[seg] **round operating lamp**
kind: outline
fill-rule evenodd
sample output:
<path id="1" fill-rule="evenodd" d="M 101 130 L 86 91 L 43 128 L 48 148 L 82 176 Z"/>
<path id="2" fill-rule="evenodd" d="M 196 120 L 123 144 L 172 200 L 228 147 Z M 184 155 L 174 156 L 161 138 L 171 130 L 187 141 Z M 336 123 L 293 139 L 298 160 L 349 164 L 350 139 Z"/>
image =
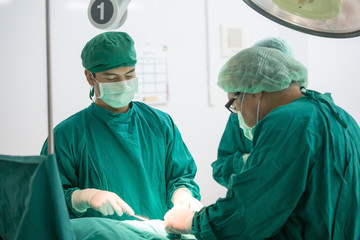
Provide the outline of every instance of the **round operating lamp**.
<path id="1" fill-rule="evenodd" d="M 280 24 L 298 31 L 318 36 L 333 38 L 348 38 L 360 36 L 360 0 L 242 0 L 256 11 L 266 17 Z"/>

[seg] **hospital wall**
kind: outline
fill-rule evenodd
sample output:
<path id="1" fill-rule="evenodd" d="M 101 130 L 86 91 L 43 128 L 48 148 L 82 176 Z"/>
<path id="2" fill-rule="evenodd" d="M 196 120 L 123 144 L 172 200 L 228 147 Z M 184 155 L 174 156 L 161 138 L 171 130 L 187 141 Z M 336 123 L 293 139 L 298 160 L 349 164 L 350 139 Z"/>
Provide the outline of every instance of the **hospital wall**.
<path id="1" fill-rule="evenodd" d="M 180 130 L 183 138 L 198 165 L 197 181 L 200 186 L 204 204 L 210 204 L 227 192 L 212 179 L 211 163 L 216 160 L 217 148 L 229 114 L 224 105 L 227 100 L 226 94 L 216 86 L 217 75 L 221 67 L 229 58 L 222 56 L 220 26 L 226 24 L 239 26 L 243 33 L 243 47 L 248 47 L 258 40 L 271 36 L 281 36 L 292 45 L 297 59 L 307 67 L 309 72 L 309 88 L 324 92 L 331 92 L 335 102 L 349 112 L 360 123 L 360 97 L 358 90 L 360 75 L 359 61 L 360 51 L 360 38 L 344 39 L 328 39 L 304 34 L 281 26 L 258 14 L 240 0 L 210 0 L 206 1 L 182 0 L 132 0 L 129 6 L 127 21 L 117 31 L 127 31 L 134 39 L 136 48 L 142 49 L 154 46 L 166 46 L 169 93 L 168 103 L 154 106 L 170 114 Z M 0 93 L 0 154 L 21 155 L 38 155 L 44 141 L 48 135 L 47 122 L 45 9 L 45 1 L 11 0 L 0 0 Z M 80 56 L 81 49 L 89 39 L 103 31 L 92 26 L 87 17 L 88 0 L 51 0 L 50 23 L 51 67 L 53 110 L 53 125 L 91 104 L 88 97 L 89 87 L 84 76 Z"/>

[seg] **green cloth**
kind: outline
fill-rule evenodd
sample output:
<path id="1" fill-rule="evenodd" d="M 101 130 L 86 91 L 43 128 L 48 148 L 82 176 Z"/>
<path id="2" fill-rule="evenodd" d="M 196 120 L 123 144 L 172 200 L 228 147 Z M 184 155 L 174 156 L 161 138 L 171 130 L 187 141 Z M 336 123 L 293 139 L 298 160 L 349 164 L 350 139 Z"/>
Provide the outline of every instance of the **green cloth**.
<path id="1" fill-rule="evenodd" d="M 213 173 L 213 178 L 220 184 L 227 188 L 231 175 L 235 173 L 239 173 L 242 168 L 244 162 L 242 158 L 243 154 L 249 154 L 251 149 L 252 142 L 244 136 L 243 130 L 239 128 L 239 123 L 237 114 L 232 113 L 229 117 L 226 127 L 221 139 L 218 149 L 217 160 L 212 163 Z"/>
<path id="2" fill-rule="evenodd" d="M 136 56 L 136 52 L 134 46 L 134 41 L 127 33 L 123 32 L 105 32 L 96 36 L 89 41 L 87 43 L 84 47 L 81 54 L 82 63 L 83 67 L 93 73 L 101 72 L 112 69 L 120 67 L 134 67 L 137 61 Z"/>
<path id="3" fill-rule="evenodd" d="M 84 218 L 72 219 L 71 222 L 77 239 L 88 240 L 107 240 L 111 239 L 132 240 L 166 240 L 171 239 L 175 240 L 186 239 L 195 239 L 194 235 L 182 235 L 170 234 L 165 231 L 164 221 L 158 220 L 142 221 L 130 220 L 120 221 L 111 219 L 99 218 L 89 217 L 91 218 Z"/>
<path id="4" fill-rule="evenodd" d="M 171 198 L 173 193 L 177 188 L 184 187 L 188 188 L 196 198 L 200 199 L 199 187 L 193 180 L 196 173 L 196 166 L 192 157 L 182 139 L 179 131 L 169 115 L 140 102 L 132 102 L 132 106 L 127 113 L 113 113 L 92 103 L 89 107 L 79 112 L 60 123 L 54 130 L 54 140 L 59 169 L 67 203 L 71 218 L 82 217 L 106 217 L 91 208 L 84 213 L 78 213 L 71 206 L 71 196 L 74 190 L 92 188 L 110 191 L 115 193 L 132 207 L 136 214 L 152 219 L 163 219 L 164 214 L 172 207 Z M 135 220 L 125 215 L 119 217 L 115 214 L 107 217 L 120 220 Z M 46 154 L 47 143 L 45 143 L 42 150 L 42 154 Z"/>
<path id="5" fill-rule="evenodd" d="M 168 240 L 168 235 L 165 230 L 163 222 L 159 220 L 153 220 L 144 222 L 134 221 L 129 220 L 121 221 L 110 219 L 89 217 L 85 218 L 72 219 L 71 222 L 73 228 L 77 239 L 86 240 L 107 240 L 111 239 L 132 240 Z"/>
<path id="6" fill-rule="evenodd" d="M 55 157 L 54 154 L 48 157 L 44 156 L 12 156 L 0 155 L 0 235 L 4 240 L 13 239 L 76 239 L 71 226 L 58 173 Z"/>
<path id="7" fill-rule="evenodd" d="M 350 115 L 333 103 L 330 94 L 320 94 L 309 90 L 305 97 L 300 98 L 288 104 L 275 109 L 258 122 L 254 130 L 253 148 L 250 155 L 240 173 L 235 174 L 231 177 L 226 197 L 219 200 L 214 204 L 204 208 L 199 212 L 195 213 L 192 228 L 194 235 L 199 239 L 293 239 L 360 239 L 360 130 L 358 125 Z"/>

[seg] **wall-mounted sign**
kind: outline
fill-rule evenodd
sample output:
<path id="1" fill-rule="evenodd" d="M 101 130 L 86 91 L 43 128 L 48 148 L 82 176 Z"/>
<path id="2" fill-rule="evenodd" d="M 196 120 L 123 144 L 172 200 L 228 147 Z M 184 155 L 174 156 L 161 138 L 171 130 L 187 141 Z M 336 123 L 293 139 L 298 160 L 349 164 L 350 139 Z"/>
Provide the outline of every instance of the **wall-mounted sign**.
<path id="1" fill-rule="evenodd" d="M 102 29 L 116 29 L 120 27 L 125 21 L 127 17 L 127 8 L 130 0 L 91 0 L 88 9 L 88 17 L 91 24 L 97 28 Z"/>
<path id="2" fill-rule="evenodd" d="M 137 51 L 138 53 L 138 57 L 136 67 L 136 74 L 139 80 L 139 90 L 135 96 L 135 100 L 144 102 L 150 105 L 158 105 L 167 104 L 169 99 L 168 77 L 167 60 L 167 45 L 148 45 L 143 47 L 139 46 Z"/>

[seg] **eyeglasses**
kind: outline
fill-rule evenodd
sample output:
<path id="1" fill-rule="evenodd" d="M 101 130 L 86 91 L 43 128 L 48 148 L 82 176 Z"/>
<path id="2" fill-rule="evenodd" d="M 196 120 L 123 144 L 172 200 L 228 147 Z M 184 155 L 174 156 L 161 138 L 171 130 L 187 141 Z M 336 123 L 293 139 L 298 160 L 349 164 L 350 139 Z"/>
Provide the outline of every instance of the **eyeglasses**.
<path id="1" fill-rule="evenodd" d="M 237 113 L 236 108 L 235 109 L 232 105 L 236 99 L 237 99 L 240 94 L 241 93 L 236 93 L 225 105 L 226 108 L 232 113 Z"/>

